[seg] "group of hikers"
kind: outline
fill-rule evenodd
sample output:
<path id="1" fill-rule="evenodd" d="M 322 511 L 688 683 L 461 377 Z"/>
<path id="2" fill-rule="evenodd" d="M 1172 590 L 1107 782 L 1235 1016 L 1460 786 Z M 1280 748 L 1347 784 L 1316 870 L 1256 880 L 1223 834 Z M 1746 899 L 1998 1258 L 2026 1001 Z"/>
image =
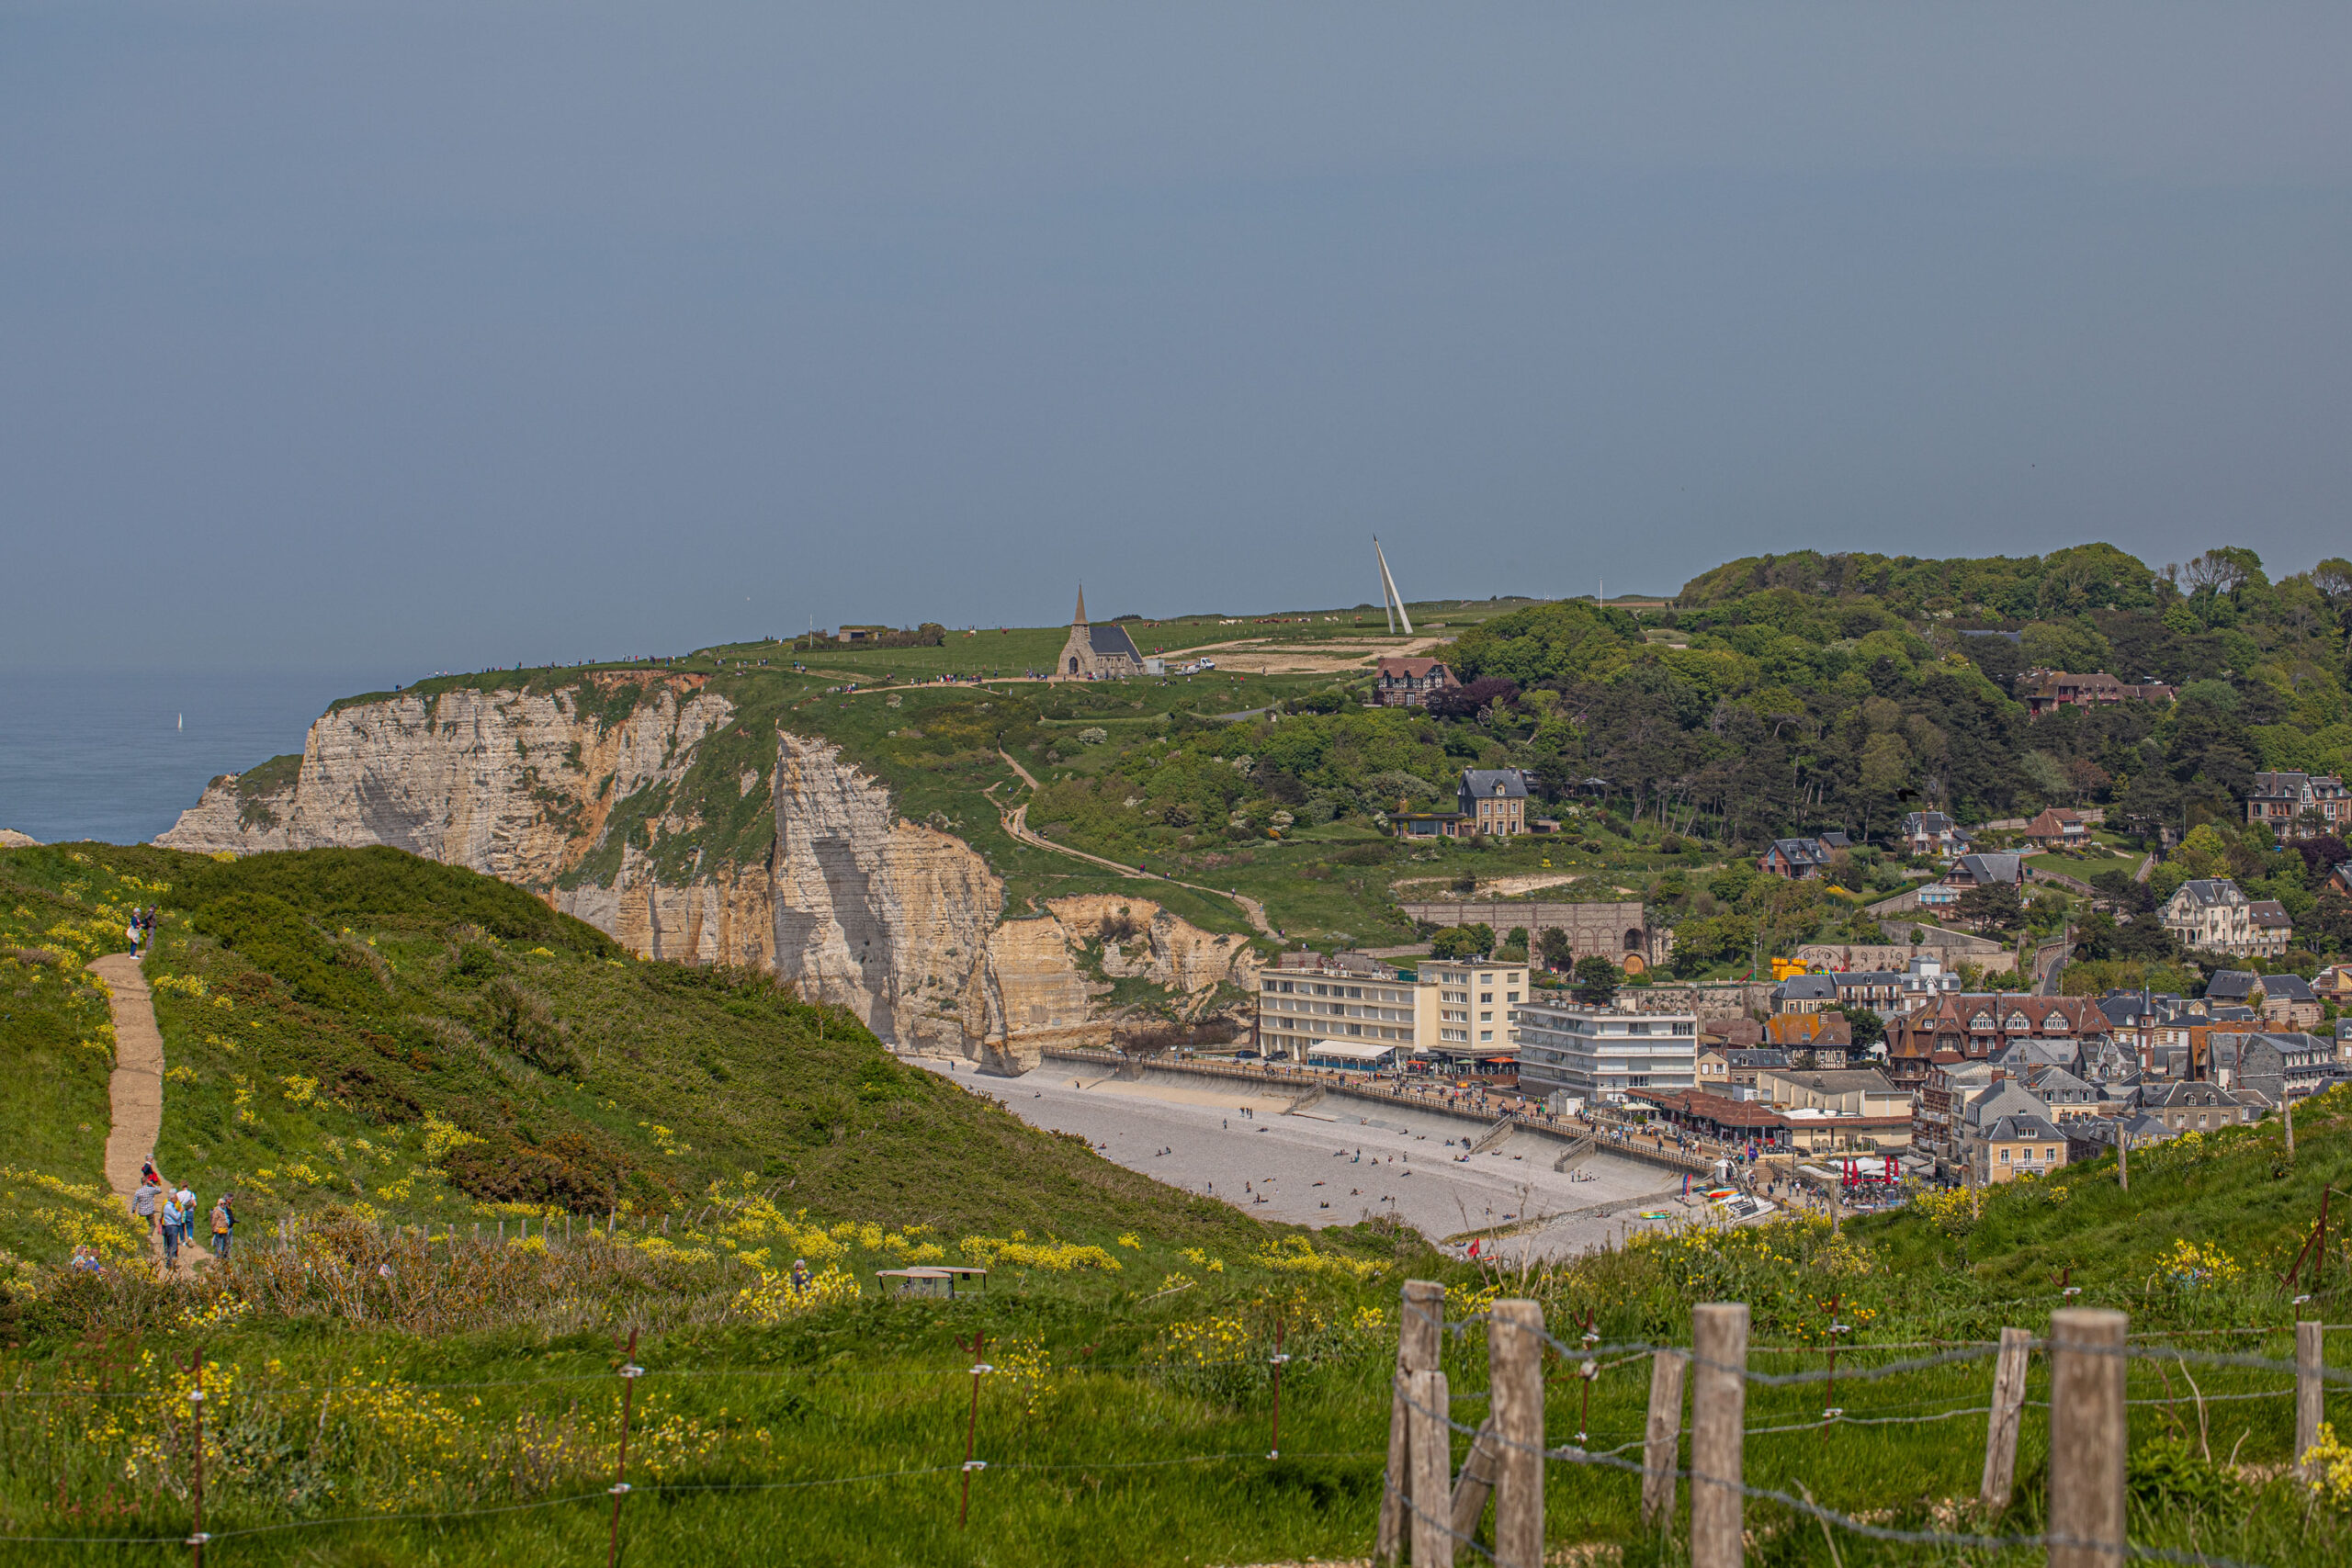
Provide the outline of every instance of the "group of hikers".
<path id="1" fill-rule="evenodd" d="M 151 1160 L 142 1162 L 141 1178 L 130 1201 L 132 1214 L 142 1221 L 151 1235 L 159 1235 L 167 1269 L 177 1269 L 180 1247 L 193 1243 L 200 1219 L 207 1228 L 208 1244 L 213 1255 L 224 1260 L 230 1256 L 235 1224 L 235 1195 L 224 1191 L 205 1216 L 193 1191 L 163 1179 Z"/>

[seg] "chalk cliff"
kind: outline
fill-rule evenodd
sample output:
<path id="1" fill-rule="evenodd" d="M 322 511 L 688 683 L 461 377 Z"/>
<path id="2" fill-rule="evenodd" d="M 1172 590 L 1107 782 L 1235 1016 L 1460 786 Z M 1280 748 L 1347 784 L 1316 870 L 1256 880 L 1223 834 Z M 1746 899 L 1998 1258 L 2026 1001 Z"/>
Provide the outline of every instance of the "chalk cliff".
<path id="1" fill-rule="evenodd" d="M 158 844 L 209 853 L 388 844 L 523 885 L 650 959 L 762 966 L 854 1013 L 887 1042 L 959 1051 L 999 1071 L 1026 1071 L 1046 1043 L 1102 1043 L 1114 1017 L 1101 998 L 1123 977 L 1158 984 L 1183 1016 L 1199 1016 L 1227 980 L 1254 987 L 1257 958 L 1243 938 L 1204 932 L 1148 900 L 1099 896 L 1053 899 L 1044 918 L 1005 921 L 1003 883 L 967 842 L 899 817 L 887 790 L 823 739 L 778 732 L 770 765 L 727 774 L 725 804 L 772 818 L 773 833 L 737 834 L 729 848 L 707 852 L 708 790 L 681 789 L 709 739 L 734 723 L 735 709 L 694 676 L 644 680 L 632 705 L 614 704 L 612 684 L 544 692 L 458 690 L 343 704 L 313 724 L 300 761 L 217 779 Z"/>

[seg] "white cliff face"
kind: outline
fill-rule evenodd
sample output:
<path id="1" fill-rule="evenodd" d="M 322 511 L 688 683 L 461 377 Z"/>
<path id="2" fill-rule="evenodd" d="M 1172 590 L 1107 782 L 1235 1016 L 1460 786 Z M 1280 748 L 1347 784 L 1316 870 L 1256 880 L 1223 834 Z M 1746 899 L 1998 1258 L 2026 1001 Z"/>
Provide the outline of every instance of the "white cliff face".
<path id="1" fill-rule="evenodd" d="M 571 690 L 552 693 L 450 691 L 429 698 L 410 694 L 340 707 L 313 723 L 292 789 L 240 800 L 233 775 L 214 782 L 197 808 L 154 841 L 164 847 L 208 852 L 387 844 L 543 891 L 592 846 L 612 805 L 650 784 L 683 777 L 695 745 L 732 715 L 732 705 L 684 682 L 660 683 L 623 721 L 605 730 L 576 714 Z"/>
<path id="2" fill-rule="evenodd" d="M 884 787 L 842 761 L 835 745 L 781 735 L 775 786 L 776 840 L 773 871 L 775 970 L 810 995 L 847 1004 L 888 1043 L 963 1047 L 963 992 L 981 965 L 1003 906 L 1003 887 L 979 854 L 957 838 L 899 819 Z"/>
<path id="3" fill-rule="evenodd" d="M 824 740 L 779 733 L 773 769 L 731 777 L 743 798 L 770 791 L 775 835 L 763 856 L 662 869 L 634 839 L 605 844 L 615 805 L 686 776 L 699 745 L 733 718 L 733 707 L 692 677 L 659 677 L 627 718 L 605 728 L 580 712 L 571 689 L 548 694 L 462 691 L 347 705 L 316 721 L 291 783 L 248 792 L 234 774 L 216 780 L 158 844 L 206 853 L 386 844 L 516 882 L 650 959 L 761 967 L 796 983 L 807 997 L 847 1007 L 887 1043 L 957 1050 L 998 1070 L 1026 1071 L 1046 1043 L 1103 1043 L 1113 1026 L 1078 958 L 1107 932 L 1101 969 L 1107 976 L 1142 976 L 1168 988 L 1185 1016 L 1198 1016 L 1226 979 L 1254 987 L 1257 959 L 1242 937 L 1206 933 L 1145 900 L 1086 896 L 1055 900 L 1046 918 L 1004 922 L 1004 886 L 968 843 L 899 818 L 887 790 Z M 663 836 L 693 833 L 702 824 L 673 807 L 644 826 Z M 583 878 L 577 868 L 602 849 L 610 874 Z"/>

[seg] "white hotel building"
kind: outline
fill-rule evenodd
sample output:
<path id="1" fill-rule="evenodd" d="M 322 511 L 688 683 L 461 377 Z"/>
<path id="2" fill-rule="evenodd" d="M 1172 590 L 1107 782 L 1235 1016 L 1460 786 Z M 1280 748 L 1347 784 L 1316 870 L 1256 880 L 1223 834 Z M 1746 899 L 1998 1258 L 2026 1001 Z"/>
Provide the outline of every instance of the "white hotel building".
<path id="1" fill-rule="evenodd" d="M 1267 1055 L 1304 1060 L 1312 1046 L 1326 1040 L 1396 1044 L 1408 1054 L 1465 1061 L 1513 1055 L 1517 1049 L 1516 1012 L 1529 993 L 1526 965 L 1422 960 L 1414 979 L 1401 979 L 1394 967 L 1355 955 L 1283 955 L 1300 966 L 1270 968 L 1261 975 L 1258 1026 L 1258 1048 Z"/>
<path id="2" fill-rule="evenodd" d="M 1580 1006 L 1547 998 L 1519 1008 L 1519 1084 L 1522 1096 L 1566 1094 L 1591 1102 L 1620 1103 L 1631 1089 L 1673 1090 L 1695 1088 L 1697 1026 L 1696 1014 L 1646 1013 Z"/>

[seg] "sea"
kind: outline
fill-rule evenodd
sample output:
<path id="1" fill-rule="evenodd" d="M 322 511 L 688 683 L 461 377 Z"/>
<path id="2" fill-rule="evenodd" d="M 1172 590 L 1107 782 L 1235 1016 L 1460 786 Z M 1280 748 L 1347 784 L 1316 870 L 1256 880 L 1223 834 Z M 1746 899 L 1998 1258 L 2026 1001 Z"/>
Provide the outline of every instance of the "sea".
<path id="1" fill-rule="evenodd" d="M 413 671 L 311 668 L 234 671 L 21 669 L 0 671 L 0 829 L 12 829 L 41 841 L 144 842 L 170 827 L 213 777 L 301 750 L 309 726 L 335 697 L 390 688 L 413 677 Z"/>

